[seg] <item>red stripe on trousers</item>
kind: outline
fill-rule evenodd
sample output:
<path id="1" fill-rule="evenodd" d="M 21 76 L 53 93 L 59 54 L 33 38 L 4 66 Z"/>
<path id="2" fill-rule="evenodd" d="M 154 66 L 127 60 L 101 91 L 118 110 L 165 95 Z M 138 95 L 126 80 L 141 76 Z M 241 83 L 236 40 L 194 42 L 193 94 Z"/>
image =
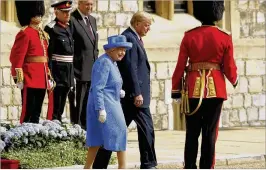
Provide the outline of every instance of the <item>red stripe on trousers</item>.
<path id="1" fill-rule="evenodd" d="M 49 91 L 48 89 L 47 93 L 48 91 L 48 103 L 47 118 L 45 119 L 49 120 L 52 120 L 53 113 L 54 103 L 53 91 Z"/>
<path id="2" fill-rule="evenodd" d="M 218 137 L 219 125 L 219 120 L 220 120 L 219 118 L 217 124 L 216 129 L 216 133 L 215 144 L 216 142 Z M 215 161 L 215 153 L 214 151 L 213 162 L 211 168 L 212 169 L 214 169 L 216 159 Z M 215 146 L 215 148 L 216 148 L 216 147 Z"/>
<path id="3" fill-rule="evenodd" d="M 22 102 L 23 100 L 22 105 L 22 110 L 20 118 L 20 123 L 23 123 L 24 121 L 26 111 L 27 107 L 26 109 L 27 101 L 27 87 L 24 87 L 23 90 L 23 98 Z"/>

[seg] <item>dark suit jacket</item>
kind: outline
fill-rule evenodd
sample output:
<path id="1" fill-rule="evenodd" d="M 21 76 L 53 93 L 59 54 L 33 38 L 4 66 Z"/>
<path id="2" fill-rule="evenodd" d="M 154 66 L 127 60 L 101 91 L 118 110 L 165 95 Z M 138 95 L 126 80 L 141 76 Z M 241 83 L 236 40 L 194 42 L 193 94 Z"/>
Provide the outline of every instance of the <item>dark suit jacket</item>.
<path id="1" fill-rule="evenodd" d="M 84 81 L 91 81 L 91 73 L 93 64 L 96 59 L 97 59 L 99 51 L 98 48 L 98 37 L 96 20 L 93 16 L 89 16 L 90 23 L 94 33 L 95 41 L 92 41 L 92 39 L 88 28 L 78 10 L 75 10 L 71 15 L 70 25 L 72 28 L 73 37 L 74 41 L 74 62 L 73 60 L 75 77 L 77 80 Z"/>
<path id="2" fill-rule="evenodd" d="M 126 94 L 125 98 L 127 101 L 130 97 L 132 101 L 135 96 L 142 95 L 144 100 L 143 103 L 142 107 L 144 108 L 149 107 L 150 103 L 150 67 L 147 56 L 146 52 L 138 37 L 131 28 L 127 28 L 122 34 L 122 35 L 126 36 L 128 42 L 130 42 L 133 44 L 132 49 L 128 50 L 126 53 L 125 57 L 119 62 L 117 62 L 123 81 L 123 89 L 125 90 Z"/>

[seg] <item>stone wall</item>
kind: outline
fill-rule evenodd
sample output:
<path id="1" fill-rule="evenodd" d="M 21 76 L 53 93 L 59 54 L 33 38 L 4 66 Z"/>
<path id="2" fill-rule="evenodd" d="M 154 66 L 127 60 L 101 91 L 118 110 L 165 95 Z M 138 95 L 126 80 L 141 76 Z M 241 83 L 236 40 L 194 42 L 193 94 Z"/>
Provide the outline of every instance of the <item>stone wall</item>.
<path id="1" fill-rule="evenodd" d="M 239 81 L 239 86 L 234 90 L 227 80 L 228 100 L 224 103 L 221 122 L 223 127 L 239 126 L 265 126 L 265 91 L 266 87 L 265 76 L 265 48 L 263 40 L 262 41 L 250 40 L 246 41 L 244 40 L 234 41 L 235 49 L 235 55 L 236 63 L 238 67 Z"/>
<path id="2" fill-rule="evenodd" d="M 265 10 L 261 3 L 264 1 L 254 0 L 241 0 L 239 1 L 235 1 L 237 4 L 237 11 L 239 12 L 240 18 L 240 37 L 243 38 L 251 38 L 249 37 L 256 38 L 261 38 L 265 37 Z"/>
<path id="3" fill-rule="evenodd" d="M 265 125 L 265 91 L 266 87 L 265 68 L 265 44 L 264 39 L 258 39 L 258 37 L 265 37 L 260 30 L 260 34 L 248 31 L 249 34 L 242 34 L 238 39 L 234 40 L 235 53 L 235 57 L 238 68 L 239 78 L 239 85 L 235 90 L 227 80 L 228 96 L 228 100 L 224 103 L 220 126 L 221 127 L 252 126 L 260 126 Z M 183 35 L 183 31 L 188 29 L 179 24 L 173 23 L 169 25 L 169 30 L 165 30 L 169 21 L 160 19 L 156 20 L 156 27 L 155 32 L 151 31 L 144 39 L 144 41 L 151 67 L 151 104 L 150 108 L 154 122 L 155 128 L 157 130 L 173 129 L 174 115 L 172 105 L 172 99 L 170 98 L 171 88 L 171 77 L 175 67 L 179 49 L 179 45 Z M 14 38 L 19 29 L 7 23 L 1 21 L 1 42 L 0 90 L 1 121 L 6 121 L 17 122 L 21 111 L 21 106 L 20 91 L 16 88 L 10 75 L 10 64 L 8 59 L 10 50 L 13 44 Z M 127 1 L 113 0 L 111 1 L 98 1 L 95 5 L 95 13 L 93 14 L 97 19 L 99 30 L 100 40 L 99 47 L 102 53 L 102 44 L 105 43 L 107 36 L 120 33 L 128 26 L 131 16 L 138 8 L 138 1 Z M 53 11 L 50 7 L 44 19 L 44 25 L 53 19 Z M 47 105 L 47 97 L 42 112 L 42 117 L 46 117 Z M 69 108 L 67 103 L 65 110 L 64 117 L 69 118 Z M 189 16 L 184 16 L 185 21 L 184 24 L 193 22 Z M 135 129 L 136 125 L 132 122 L 131 129 Z M 245 27 L 243 23 L 239 27 L 240 30 Z M 51 1 L 45 1 L 49 7 Z M 154 37 L 160 38 L 155 42 Z M 180 27 L 179 30 L 175 30 L 175 27 Z M 249 39 L 246 37 L 252 37 L 256 39 Z M 250 18 L 250 13 L 245 14 Z M 257 38 L 255 35 L 259 35 Z"/>

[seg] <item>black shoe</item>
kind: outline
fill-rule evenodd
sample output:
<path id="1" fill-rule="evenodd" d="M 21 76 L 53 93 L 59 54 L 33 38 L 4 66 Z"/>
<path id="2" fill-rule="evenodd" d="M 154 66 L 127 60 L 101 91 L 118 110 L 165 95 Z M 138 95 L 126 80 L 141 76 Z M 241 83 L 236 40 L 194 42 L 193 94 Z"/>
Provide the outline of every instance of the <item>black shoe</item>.
<path id="1" fill-rule="evenodd" d="M 149 168 L 145 168 L 148 169 L 158 169 L 155 167 L 147 167 Z"/>

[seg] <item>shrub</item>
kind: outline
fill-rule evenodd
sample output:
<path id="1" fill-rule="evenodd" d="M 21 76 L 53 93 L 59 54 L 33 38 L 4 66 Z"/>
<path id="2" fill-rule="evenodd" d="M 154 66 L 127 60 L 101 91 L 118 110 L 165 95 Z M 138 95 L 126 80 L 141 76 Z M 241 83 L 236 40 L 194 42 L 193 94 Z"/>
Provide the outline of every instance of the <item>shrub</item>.
<path id="1" fill-rule="evenodd" d="M 2 124 L 0 128 L 1 136 L 0 144 L 1 158 L 12 159 L 19 160 L 21 168 L 25 169 L 46 168 L 58 167 L 76 165 L 84 165 L 86 157 L 86 150 L 85 146 L 86 132 L 79 125 L 63 124 L 58 121 L 52 121 L 46 120 L 38 124 L 29 123 L 25 123 L 14 126 L 6 124 Z M 112 158 L 110 163 L 114 163 L 114 158 Z"/>
<path id="2" fill-rule="evenodd" d="M 86 150 L 83 146 L 83 148 L 77 148 L 74 141 L 63 141 L 59 143 L 50 143 L 45 146 L 47 147 L 39 148 L 30 148 L 28 147 L 10 151 L 8 152 L 4 152 L 1 156 L 5 158 L 19 160 L 20 162 L 20 168 L 23 169 L 29 169 L 46 168 L 59 167 L 75 165 L 84 165 L 86 156 Z"/>

